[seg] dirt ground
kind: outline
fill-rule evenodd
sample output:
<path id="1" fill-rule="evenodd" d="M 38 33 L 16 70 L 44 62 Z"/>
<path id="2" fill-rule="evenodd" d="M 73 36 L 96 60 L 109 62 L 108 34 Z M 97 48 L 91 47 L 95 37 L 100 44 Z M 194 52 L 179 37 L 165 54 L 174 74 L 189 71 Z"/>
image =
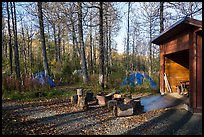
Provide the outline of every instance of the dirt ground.
<path id="1" fill-rule="evenodd" d="M 155 110 L 144 111 L 139 113 L 132 116 L 122 117 L 117 117 L 113 116 L 111 111 L 106 108 L 108 107 L 100 107 L 96 105 L 92 107 L 85 111 L 81 110 L 76 106 L 70 104 L 70 99 L 65 97 L 63 98 L 59 98 L 43 101 L 27 102 L 21 103 L 13 101 L 2 101 L 2 134 L 5 135 L 13 134 L 24 135 L 91 135 L 202 135 L 202 114 L 193 114 L 190 112 L 183 109 L 177 107 L 159 108 Z M 149 104 L 154 104 L 150 102 L 145 104 L 147 109 Z M 152 96 L 155 98 L 163 98 Z M 154 103 L 155 101 L 153 98 L 152 100 Z"/>

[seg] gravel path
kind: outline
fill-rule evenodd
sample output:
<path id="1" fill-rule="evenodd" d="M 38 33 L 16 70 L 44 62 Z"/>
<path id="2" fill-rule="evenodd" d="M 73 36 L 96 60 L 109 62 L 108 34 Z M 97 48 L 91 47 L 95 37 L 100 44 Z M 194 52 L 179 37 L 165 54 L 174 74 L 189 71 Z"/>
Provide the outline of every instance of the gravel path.
<path id="1" fill-rule="evenodd" d="M 44 101 L 37 101 L 33 103 L 2 102 L 2 108 L 3 112 L 2 119 L 5 122 L 2 122 L 2 134 L 8 134 L 5 127 L 8 127 L 6 120 L 8 116 L 8 113 L 13 115 L 11 121 L 14 121 L 13 127 L 10 128 L 16 129 L 14 133 L 9 134 L 26 134 L 30 135 L 34 134 L 71 135 L 119 135 L 123 134 L 134 135 L 144 135 L 148 134 L 152 135 L 169 134 L 167 135 L 182 134 L 184 135 L 189 134 L 202 134 L 202 115 L 197 114 L 193 114 L 185 110 L 172 108 L 155 110 L 131 116 L 125 117 L 114 117 L 111 112 L 105 107 L 101 107 L 97 106 L 90 108 L 86 111 L 83 111 L 76 107 L 70 104 L 70 100 L 67 98 L 63 98 L 59 99 L 56 99 Z"/>

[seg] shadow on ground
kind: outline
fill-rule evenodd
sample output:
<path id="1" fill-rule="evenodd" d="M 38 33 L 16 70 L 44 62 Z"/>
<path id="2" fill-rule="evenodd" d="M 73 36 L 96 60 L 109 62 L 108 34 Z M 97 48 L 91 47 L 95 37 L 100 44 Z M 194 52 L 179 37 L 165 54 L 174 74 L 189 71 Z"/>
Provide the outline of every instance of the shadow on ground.
<path id="1" fill-rule="evenodd" d="M 163 114 L 162 115 L 142 124 L 137 127 L 130 130 L 123 134 L 126 135 L 202 135 L 202 115 L 200 114 L 193 114 L 190 112 L 185 110 L 179 109 L 169 109 Z"/>

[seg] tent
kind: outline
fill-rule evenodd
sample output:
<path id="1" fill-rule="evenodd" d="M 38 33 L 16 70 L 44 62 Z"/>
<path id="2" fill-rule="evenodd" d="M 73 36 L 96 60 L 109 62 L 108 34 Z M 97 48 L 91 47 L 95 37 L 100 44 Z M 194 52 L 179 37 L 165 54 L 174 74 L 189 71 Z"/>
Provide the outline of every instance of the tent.
<path id="1" fill-rule="evenodd" d="M 155 88 L 156 88 L 156 83 L 154 82 L 153 81 L 148 75 L 144 74 L 144 76 L 150 83 L 150 87 Z"/>
<path id="2" fill-rule="evenodd" d="M 46 85 L 47 84 L 52 87 L 56 85 L 55 84 L 48 75 L 47 77 L 44 72 L 39 72 L 35 74 L 34 73 L 33 79 L 37 79 L 40 85 Z"/>
<path id="3" fill-rule="evenodd" d="M 130 76 L 128 77 L 129 79 L 129 83 L 126 76 L 122 84 L 122 86 L 127 85 L 134 86 L 137 85 L 135 86 L 139 85 L 142 85 L 143 83 L 144 78 L 148 81 L 150 82 L 150 87 L 152 88 L 156 88 L 157 85 L 156 84 L 148 75 L 144 74 L 144 75 L 140 73 L 133 73 L 128 75 Z"/>

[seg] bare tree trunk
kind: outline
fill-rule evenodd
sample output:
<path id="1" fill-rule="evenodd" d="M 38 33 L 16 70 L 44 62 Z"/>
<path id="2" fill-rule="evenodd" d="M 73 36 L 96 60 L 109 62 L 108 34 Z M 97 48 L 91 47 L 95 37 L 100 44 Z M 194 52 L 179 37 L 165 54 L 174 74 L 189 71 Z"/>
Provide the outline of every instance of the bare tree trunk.
<path id="1" fill-rule="evenodd" d="M 30 43 L 30 58 L 31 72 L 31 77 L 32 75 L 32 70 L 34 62 L 33 56 L 32 45 L 32 38 L 31 36 Z"/>
<path id="2" fill-rule="evenodd" d="M 93 54 L 92 51 L 93 53 L 92 39 L 92 27 L 90 27 L 90 72 L 93 73 Z M 90 20 L 90 26 L 92 26 L 92 13 L 91 11 Z"/>
<path id="3" fill-rule="evenodd" d="M 127 33 L 127 52 L 126 50 L 127 54 L 127 72 L 129 69 L 129 21 L 130 7 L 130 2 L 128 2 L 128 26 L 127 30 L 128 28 Z"/>
<path id="4" fill-rule="evenodd" d="M 164 2 L 160 2 L 160 34 L 163 30 L 164 32 L 164 23 L 163 18 L 164 20 L 163 16 L 163 12 Z"/>
<path id="5" fill-rule="evenodd" d="M 75 28 L 75 23 L 74 25 L 73 17 L 71 17 L 72 33 L 73 47 L 73 55 L 75 55 L 75 52 L 77 52 L 78 57 L 82 56 L 80 55 L 80 51 L 78 46 L 78 42 L 76 37 Z M 72 56 L 74 57 L 76 56 Z"/>
<path id="6" fill-rule="evenodd" d="M 26 44 L 25 40 L 24 27 L 22 22 L 22 18 L 21 20 L 22 34 L 23 38 L 23 42 L 22 46 L 23 52 L 24 66 L 25 70 L 25 74 L 27 74 L 27 62 L 26 49 Z"/>
<path id="7" fill-rule="evenodd" d="M 13 6 L 12 7 L 12 2 L 11 4 L 10 2 L 11 6 L 12 22 L 13 26 L 14 42 L 14 47 L 15 63 L 15 69 L 18 82 L 17 84 L 17 88 L 20 92 L 21 90 L 21 83 L 20 70 L 19 55 L 18 47 L 17 34 L 17 30 L 16 15 L 15 2 L 13 2 Z M 14 9 L 14 13 L 13 11 Z"/>
<path id="8" fill-rule="evenodd" d="M 108 43 L 109 47 L 108 50 L 109 48 L 108 54 L 109 52 L 109 61 L 110 73 L 112 73 L 111 69 L 112 67 L 112 62 L 113 64 L 112 59 L 112 53 L 111 40 L 111 28 L 109 25 L 109 30 L 108 37 L 109 45 Z"/>
<path id="9" fill-rule="evenodd" d="M 42 9 L 42 3 L 40 2 L 38 2 L 38 14 L 40 29 L 41 39 L 42 49 L 43 61 L 43 65 L 45 73 L 45 75 L 50 75 L 48 64 L 47 59 L 46 50 L 46 46 L 44 32 L 43 16 Z"/>
<path id="10" fill-rule="evenodd" d="M 12 20 L 13 24 L 14 39 L 14 47 L 15 59 L 16 73 L 17 78 L 20 79 L 20 71 L 19 56 L 18 46 L 17 35 L 17 28 L 16 17 L 15 2 L 13 2 L 13 6 L 11 5 Z M 14 13 L 13 11 L 14 9 Z"/>
<path id="11" fill-rule="evenodd" d="M 134 65 L 135 61 L 134 63 L 135 59 L 135 37 L 133 33 L 133 42 L 132 46 L 133 50 L 132 57 L 132 73 L 134 70 Z"/>
<path id="12" fill-rule="evenodd" d="M 27 55 L 28 59 L 28 63 L 30 66 L 30 73 L 32 77 L 32 70 L 33 64 L 32 49 L 32 35 L 33 37 L 32 32 L 32 24 L 31 26 L 31 30 L 29 35 L 29 28 L 28 27 L 26 28 L 27 38 L 27 46 L 28 50 Z"/>
<path id="13" fill-rule="evenodd" d="M 62 36 L 63 34 L 62 46 L 62 56 L 64 60 L 65 57 L 65 42 L 64 35 L 65 31 L 64 30 Z"/>
<path id="14" fill-rule="evenodd" d="M 152 37 L 151 39 L 152 35 L 152 19 L 150 17 L 150 40 L 149 44 L 150 56 L 150 74 L 149 74 L 151 77 L 152 73 L 152 64 L 153 66 L 152 59 L 152 45 L 151 41 Z"/>
<path id="15" fill-rule="evenodd" d="M 68 58 L 70 61 L 72 58 L 70 54 L 70 47 L 71 46 L 67 46 L 67 50 L 64 51 L 67 51 L 67 56 L 65 54 L 65 57 L 69 57 Z M 66 34 L 67 38 L 66 36 L 67 44 L 69 45 L 69 39 L 70 41 L 69 36 L 69 30 L 67 28 Z M 66 26 L 68 26 L 67 24 Z"/>
<path id="16" fill-rule="evenodd" d="M 189 2 L 189 6 L 190 14 L 190 18 L 193 18 L 193 13 L 192 15 L 193 12 L 193 8 L 192 10 L 193 6 L 193 2 Z"/>
<path id="17" fill-rule="evenodd" d="M 58 59 L 60 62 L 61 63 L 62 63 L 61 56 L 61 39 L 60 35 L 61 33 L 60 24 L 58 24 Z"/>
<path id="18" fill-rule="evenodd" d="M 126 54 L 127 52 L 126 61 L 127 65 L 126 68 L 126 72 L 127 82 L 129 85 L 129 21 L 130 7 L 130 2 L 128 2 L 128 26 L 127 30 L 128 28 L 127 33 L 127 47 L 126 51 L 127 49 Z"/>
<path id="19" fill-rule="evenodd" d="M 99 82 L 102 88 L 103 91 L 104 89 L 104 52 L 103 37 L 103 2 L 100 2 L 100 7 L 99 11 L 100 21 L 99 29 L 100 35 L 100 42 L 99 49 L 100 53 L 99 58 L 100 56 L 99 61 Z"/>
<path id="20" fill-rule="evenodd" d="M 83 74 L 83 79 L 84 83 L 87 83 L 88 81 L 88 75 L 87 68 L 86 59 L 84 46 L 83 37 L 82 21 L 82 3 L 80 2 L 78 2 L 78 24 L 79 38 L 81 50 L 81 66 Z"/>
<path id="21" fill-rule="evenodd" d="M 93 42 L 93 74 L 97 73 L 96 72 L 96 46 L 94 40 Z M 96 32 L 96 29 L 95 30 Z M 96 33 L 95 32 L 95 34 L 96 34 Z"/>
<path id="22" fill-rule="evenodd" d="M 50 53 L 50 40 L 49 42 L 50 34 L 50 28 L 49 23 L 47 23 L 48 35 L 47 46 L 48 44 L 48 53 Z"/>
<path id="23" fill-rule="evenodd" d="M 7 1 L 7 7 L 8 21 L 8 26 L 9 40 L 9 57 L 10 71 L 11 76 L 13 72 L 12 61 L 13 54 L 12 51 L 12 47 L 11 38 L 12 40 L 10 25 L 10 15 L 9 8 L 9 4 Z"/>
<path id="24" fill-rule="evenodd" d="M 106 88 L 108 85 L 108 78 L 109 74 L 108 76 L 109 66 L 109 55 L 108 57 L 109 52 L 108 54 L 109 49 L 109 45 L 107 44 L 109 44 L 108 35 L 109 31 L 108 30 L 108 24 L 107 15 L 105 18 L 106 24 L 106 28 L 105 26 L 106 30 L 105 32 L 106 36 L 105 34 L 106 40 L 106 45 L 105 49 L 106 47 L 105 52 L 105 61 L 106 59 L 105 64 L 106 78 Z"/>
<path id="25" fill-rule="evenodd" d="M 57 44 L 56 32 L 56 28 L 54 22 L 52 25 L 54 34 L 54 38 L 55 48 L 55 61 L 58 62 L 58 54 L 57 49 L 58 51 Z"/>
<path id="26" fill-rule="evenodd" d="M 30 43 L 29 30 L 27 25 L 26 30 L 26 34 L 27 38 L 26 36 L 27 40 L 27 52 L 26 56 L 28 57 L 27 62 L 28 60 L 28 67 L 29 65 L 30 61 L 29 63 L 30 50 Z M 31 72 L 30 71 L 30 73 L 31 73 Z"/>

